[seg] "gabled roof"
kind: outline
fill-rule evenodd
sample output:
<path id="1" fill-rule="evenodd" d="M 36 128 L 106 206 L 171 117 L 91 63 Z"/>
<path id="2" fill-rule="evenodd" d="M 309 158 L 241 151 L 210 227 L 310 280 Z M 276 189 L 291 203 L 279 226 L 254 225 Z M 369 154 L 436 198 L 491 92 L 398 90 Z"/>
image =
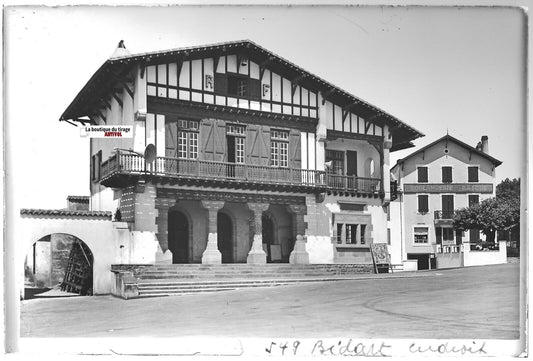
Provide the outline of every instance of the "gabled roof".
<path id="1" fill-rule="evenodd" d="M 398 160 L 396 164 L 393 168 L 404 162 L 408 159 L 426 150 L 443 141 L 452 142 L 466 149 L 474 154 L 476 154 L 488 160 L 493 163 L 496 167 L 502 164 L 502 162 L 486 153 L 483 152 L 467 144 L 448 134 L 419 149 L 414 152 L 403 158 Z"/>
<path id="2" fill-rule="evenodd" d="M 259 64 L 291 80 L 298 80 L 299 84 L 314 91 L 319 91 L 327 95 L 327 99 L 346 109 L 351 110 L 362 117 L 382 126 L 386 124 L 390 126 L 393 134 L 394 150 L 412 147 L 411 141 L 425 135 L 388 113 L 345 91 L 283 58 L 267 50 L 249 40 L 242 40 L 208 45 L 182 48 L 113 57 L 107 60 L 90 79 L 60 117 L 60 121 L 74 120 L 89 115 L 101 106 L 100 99 L 109 95 L 111 90 L 117 88 L 120 83 L 137 64 L 148 65 L 162 63 L 166 61 L 174 61 L 178 58 L 186 60 L 230 54 L 237 54 L 245 56 Z"/>

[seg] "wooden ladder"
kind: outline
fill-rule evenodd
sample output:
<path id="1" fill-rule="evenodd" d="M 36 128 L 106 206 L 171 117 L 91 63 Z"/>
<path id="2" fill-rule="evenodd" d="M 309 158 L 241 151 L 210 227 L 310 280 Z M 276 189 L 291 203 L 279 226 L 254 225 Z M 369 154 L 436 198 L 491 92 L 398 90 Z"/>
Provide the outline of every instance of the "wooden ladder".
<path id="1" fill-rule="evenodd" d="M 72 247 L 70 252 L 65 274 L 63 281 L 60 287 L 62 291 L 77 293 L 81 295 L 92 295 L 92 261 L 91 263 L 92 256 L 88 247 L 83 243 L 76 240 L 72 243 Z"/>

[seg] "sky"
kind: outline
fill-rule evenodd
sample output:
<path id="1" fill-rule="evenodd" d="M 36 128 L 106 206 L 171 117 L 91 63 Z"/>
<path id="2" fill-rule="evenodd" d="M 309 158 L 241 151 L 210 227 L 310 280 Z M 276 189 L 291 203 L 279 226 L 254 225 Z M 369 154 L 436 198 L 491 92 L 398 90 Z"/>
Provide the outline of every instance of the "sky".
<path id="1" fill-rule="evenodd" d="M 475 147 L 483 134 L 489 137 L 489 153 L 504 163 L 496 169 L 496 183 L 506 178 L 520 177 L 524 168 L 526 120 L 525 115 L 525 18 L 519 9 L 479 7 L 440 7 L 284 6 L 210 6 L 132 7 L 77 6 L 73 7 L 15 7 L 5 9 L 6 119 L 5 123 L 7 180 L 8 189 L 6 200 L 13 208 L 65 208 L 67 195 L 89 195 L 89 144 L 76 127 L 57 120 L 62 113 L 93 74 L 111 55 L 121 39 L 129 51 L 135 53 L 248 39 L 391 114 L 423 133 L 425 137 L 414 142 L 420 148 L 447 133 Z M 391 153 L 391 166 L 414 149 Z"/>

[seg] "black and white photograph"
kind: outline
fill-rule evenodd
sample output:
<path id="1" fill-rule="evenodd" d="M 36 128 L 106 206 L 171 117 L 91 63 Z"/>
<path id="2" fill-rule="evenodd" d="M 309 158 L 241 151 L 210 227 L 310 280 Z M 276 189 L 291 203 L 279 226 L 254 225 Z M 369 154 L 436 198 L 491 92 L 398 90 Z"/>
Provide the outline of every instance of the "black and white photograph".
<path id="1" fill-rule="evenodd" d="M 5 284 L 5 352 L 28 356 L 59 355 L 303 357 L 319 356 L 424 357 L 526 356 L 527 232 L 527 88 L 528 10 L 517 6 L 309 5 L 298 3 L 287 5 L 232 5 L 6 6 L 3 10 L 4 64 Z"/>

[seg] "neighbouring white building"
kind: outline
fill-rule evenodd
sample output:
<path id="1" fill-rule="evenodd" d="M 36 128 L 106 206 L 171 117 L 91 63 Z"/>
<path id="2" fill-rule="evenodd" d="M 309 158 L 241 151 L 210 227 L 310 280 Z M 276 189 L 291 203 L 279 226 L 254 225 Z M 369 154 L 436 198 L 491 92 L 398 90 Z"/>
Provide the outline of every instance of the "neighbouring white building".
<path id="1" fill-rule="evenodd" d="M 392 262 L 397 264 L 404 263 L 405 268 L 431 269 L 506 262 L 505 247 L 499 247 L 499 250 L 476 252 L 476 246 L 484 236 L 479 230 L 471 230 L 464 232 L 453 228 L 453 219 L 455 210 L 476 204 L 485 199 L 495 196 L 495 187 L 494 182 L 496 169 L 502 162 L 488 154 L 488 136 L 483 136 L 476 147 L 471 146 L 450 135 L 445 135 L 439 139 L 401 159 L 391 169 L 392 178 L 398 181 L 398 198 L 390 204 L 389 231 L 391 235 L 391 252 Z"/>

